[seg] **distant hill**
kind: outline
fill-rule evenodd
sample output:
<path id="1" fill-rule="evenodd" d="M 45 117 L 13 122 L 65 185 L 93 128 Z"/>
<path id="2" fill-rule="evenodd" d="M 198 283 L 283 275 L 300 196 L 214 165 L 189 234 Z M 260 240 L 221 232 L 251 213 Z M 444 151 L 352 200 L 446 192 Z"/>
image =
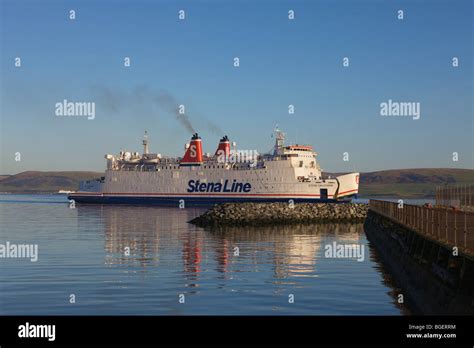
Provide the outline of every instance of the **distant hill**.
<path id="1" fill-rule="evenodd" d="M 436 186 L 447 184 L 469 184 L 474 185 L 474 169 L 436 168 L 419 168 L 417 169 L 399 169 L 369 172 L 361 173 L 359 192 L 360 196 L 377 196 L 414 198 L 429 197 L 434 197 Z M 337 176 L 337 173 L 333 173 L 332 176 Z"/>
<path id="2" fill-rule="evenodd" d="M 412 169 L 390 170 L 362 173 L 360 183 L 360 189 L 359 191 L 362 196 L 388 196 L 412 198 L 421 197 L 434 197 L 436 186 L 446 184 L 474 184 L 474 170 L 470 169 L 436 168 L 422 168 L 420 169 Z"/>
<path id="3" fill-rule="evenodd" d="M 11 176 L 12 175 L 0 175 L 0 181 L 7 178 Z"/>
<path id="4" fill-rule="evenodd" d="M 373 183 L 381 184 L 404 183 L 421 183 L 440 184 L 449 183 L 474 182 L 474 170 L 470 169 L 464 169 L 442 168 L 435 169 L 429 168 L 423 168 L 421 169 L 410 169 L 388 170 L 363 173 L 361 177 L 361 183 L 368 184 L 375 184 Z"/>
<path id="5" fill-rule="evenodd" d="M 17 193 L 55 193 L 61 190 L 77 190 L 80 181 L 94 179 L 105 175 L 104 173 L 98 172 L 67 171 L 63 172 L 53 172 L 27 171 L 17 174 L 4 177 L 0 179 L 0 192 Z"/>
<path id="6" fill-rule="evenodd" d="M 474 184 L 474 169 L 460 169 L 442 168 L 436 169 L 422 168 L 420 169 L 408 169 L 390 170 L 361 173 L 359 192 L 361 196 L 385 196 L 410 198 L 434 196 L 436 186 L 444 184 Z M 94 179 L 105 175 L 100 172 L 86 172 L 76 171 L 54 172 L 27 171 L 14 175 L 0 175 L 0 192 L 23 193 L 55 193 L 61 190 L 77 190 L 80 181 Z M 334 176 L 339 174 L 330 174 Z"/>

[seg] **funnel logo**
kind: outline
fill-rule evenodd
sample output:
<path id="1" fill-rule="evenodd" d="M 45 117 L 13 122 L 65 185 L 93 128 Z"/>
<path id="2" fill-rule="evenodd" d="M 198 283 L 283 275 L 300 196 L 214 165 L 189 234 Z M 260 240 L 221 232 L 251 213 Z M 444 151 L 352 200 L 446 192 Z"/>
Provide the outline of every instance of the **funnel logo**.
<path id="1" fill-rule="evenodd" d="M 191 145 L 189 148 L 190 153 L 190 157 L 195 158 L 196 158 L 197 155 L 196 150 L 196 145 Z"/>

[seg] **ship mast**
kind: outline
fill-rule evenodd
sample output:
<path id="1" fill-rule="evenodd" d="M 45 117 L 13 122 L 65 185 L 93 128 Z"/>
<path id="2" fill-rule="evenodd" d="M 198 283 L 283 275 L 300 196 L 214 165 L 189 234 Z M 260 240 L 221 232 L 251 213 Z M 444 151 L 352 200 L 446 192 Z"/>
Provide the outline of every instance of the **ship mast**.
<path id="1" fill-rule="evenodd" d="M 274 155 L 278 155 L 280 153 L 284 146 L 285 134 L 281 131 L 278 128 L 278 124 L 275 128 L 274 132 L 275 134 L 275 138 Z"/>
<path id="2" fill-rule="evenodd" d="M 142 143 L 144 147 L 143 154 L 144 155 L 148 154 L 149 151 L 148 146 L 148 134 L 146 130 L 145 129 L 144 137 Z"/>

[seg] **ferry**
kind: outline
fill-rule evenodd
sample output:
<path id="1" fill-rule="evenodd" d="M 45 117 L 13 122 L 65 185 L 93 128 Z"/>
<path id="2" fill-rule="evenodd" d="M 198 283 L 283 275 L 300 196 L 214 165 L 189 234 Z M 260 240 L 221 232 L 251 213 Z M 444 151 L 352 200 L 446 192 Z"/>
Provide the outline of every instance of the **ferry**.
<path id="1" fill-rule="evenodd" d="M 322 172 L 317 160 L 317 154 L 310 145 L 285 145 L 285 134 L 276 128 L 273 152 L 266 154 L 260 154 L 255 151 L 236 150 L 236 144 L 231 142 L 227 136 L 222 137 L 214 154 L 203 153 L 202 140 L 198 133 L 193 134 L 190 142 L 186 144 L 184 157 L 168 157 L 149 152 L 148 135 L 146 131 L 143 141 L 143 153 L 122 151 L 117 155 L 105 154 L 107 166 L 104 176 L 95 180 L 81 182 L 78 190 L 69 194 L 68 198 L 78 203 L 119 204 L 143 204 L 175 206 L 179 207 L 234 202 L 348 202 L 358 193 L 359 181 L 359 173 L 351 173 L 334 177 L 323 177 Z"/>

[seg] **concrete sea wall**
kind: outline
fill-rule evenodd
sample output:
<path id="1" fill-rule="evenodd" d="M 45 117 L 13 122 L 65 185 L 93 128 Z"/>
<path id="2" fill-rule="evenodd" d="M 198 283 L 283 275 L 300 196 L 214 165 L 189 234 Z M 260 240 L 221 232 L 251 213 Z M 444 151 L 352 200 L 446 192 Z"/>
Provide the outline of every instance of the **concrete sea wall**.
<path id="1" fill-rule="evenodd" d="M 435 241 L 431 240 L 376 213 L 369 211 L 364 224 L 364 228 L 368 239 L 376 249 L 384 265 L 391 275 L 399 288 L 404 300 L 410 308 L 413 314 L 434 315 L 474 315 L 474 261 L 468 256 L 461 253 L 456 256 L 450 248 Z"/>

